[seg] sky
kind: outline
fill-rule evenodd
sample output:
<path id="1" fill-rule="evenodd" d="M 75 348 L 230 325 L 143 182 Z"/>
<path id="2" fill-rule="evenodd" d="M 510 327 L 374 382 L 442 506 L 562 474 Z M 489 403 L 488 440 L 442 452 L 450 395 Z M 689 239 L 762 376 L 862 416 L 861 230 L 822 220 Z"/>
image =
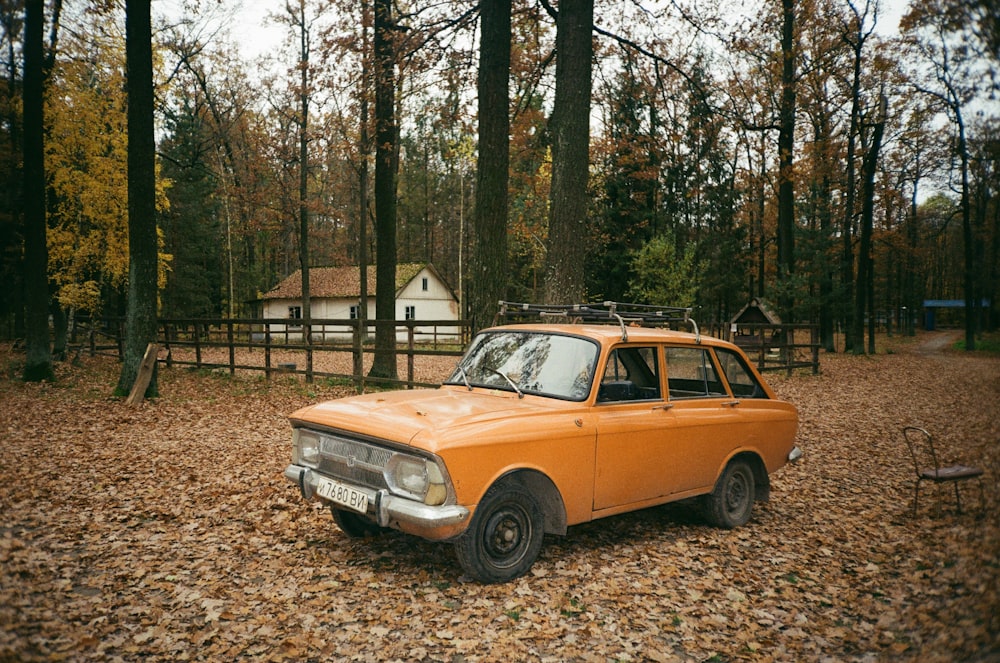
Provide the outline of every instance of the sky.
<path id="1" fill-rule="evenodd" d="M 279 48 L 284 36 L 285 28 L 268 20 L 268 14 L 281 10 L 284 4 L 273 0 L 217 0 L 223 7 L 234 12 L 234 17 L 229 27 L 244 56 L 250 60 Z M 886 36 L 894 35 L 898 30 L 898 24 L 910 0 L 882 0 L 878 31 Z M 160 10 L 166 15 L 177 15 L 184 0 L 159 0 L 154 6 L 154 11 Z M 208 0 L 207 4 L 215 0 Z"/>

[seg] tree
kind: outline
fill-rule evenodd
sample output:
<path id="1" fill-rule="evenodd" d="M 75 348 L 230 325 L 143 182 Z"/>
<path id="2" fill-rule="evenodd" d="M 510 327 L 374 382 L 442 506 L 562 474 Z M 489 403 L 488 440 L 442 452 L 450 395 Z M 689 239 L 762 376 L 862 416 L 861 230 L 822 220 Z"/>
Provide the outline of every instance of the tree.
<path id="1" fill-rule="evenodd" d="M 0 322 L 16 337 L 24 337 L 24 313 L 22 212 L 20 205 L 23 182 L 22 87 L 22 65 L 18 45 L 23 39 L 23 7 L 17 3 L 0 3 L 0 61 L 3 69 L 0 81 L 0 180 L 0 281 L 8 286 L 0 290 Z"/>
<path id="2" fill-rule="evenodd" d="M 605 102 L 606 130 L 602 140 L 597 143 L 604 158 L 594 157 L 601 163 L 600 208 L 589 237 L 593 247 L 587 252 L 587 292 L 592 297 L 620 301 L 625 298 L 629 282 L 632 277 L 630 254 L 640 248 L 652 237 L 660 194 L 660 170 L 664 155 L 658 140 L 658 109 L 655 102 L 655 93 L 645 79 L 641 61 L 632 50 L 623 50 L 621 70 L 604 91 Z"/>
<path id="3" fill-rule="evenodd" d="M 299 107 L 295 120 L 298 130 L 298 207 L 299 259 L 301 275 L 301 297 L 303 325 L 303 340 L 307 345 L 311 343 L 311 326 L 310 251 L 309 173 L 310 155 L 309 147 L 310 141 L 309 131 L 311 91 L 312 85 L 310 66 L 310 57 L 312 37 L 306 15 L 306 0 L 298 0 L 298 6 L 286 3 L 287 21 L 298 31 L 299 45 L 297 68 L 299 76 L 297 92 Z M 306 382 L 312 382 L 313 376 L 312 353 L 307 353 Z"/>
<path id="4" fill-rule="evenodd" d="M 783 285 L 780 306 L 785 320 L 793 321 L 794 297 L 790 287 L 795 268 L 795 185 L 794 162 L 796 107 L 796 39 L 795 28 L 796 0 L 781 0 L 782 10 L 781 53 L 782 57 L 780 102 L 778 120 L 778 151 L 779 155 L 778 194 L 778 274 L 779 284 Z"/>
<path id="5" fill-rule="evenodd" d="M 674 235 L 668 231 L 654 238 L 639 250 L 632 253 L 632 272 L 634 276 L 629 283 L 629 295 L 635 302 L 683 307 L 691 307 L 696 304 L 701 275 L 703 271 L 703 265 L 696 260 L 697 247 L 693 242 L 689 243 L 683 251 L 678 251 Z"/>
<path id="6" fill-rule="evenodd" d="M 105 16 L 93 16 L 80 26 L 68 31 L 61 50 L 65 55 L 53 70 L 50 94 L 46 106 L 46 145 L 49 275 L 57 305 L 69 311 L 118 315 L 123 312 L 129 265 L 127 214 L 128 201 L 126 80 L 123 70 L 125 47 L 123 34 L 86 29 L 109 19 Z"/>
<path id="7" fill-rule="evenodd" d="M 395 110 L 395 33 L 397 29 L 393 16 L 393 8 L 391 0 L 374 0 L 374 29 L 373 48 L 374 52 L 375 106 L 374 112 L 376 153 L 374 190 L 376 227 L 376 353 L 369 375 L 373 377 L 395 379 L 397 375 L 395 344 L 395 328 L 391 321 L 395 320 L 397 208 L 396 204 L 398 161 L 398 129 Z"/>
<path id="8" fill-rule="evenodd" d="M 846 175 L 844 184 L 845 198 L 841 231 L 842 243 L 841 266 L 841 290 L 845 325 L 845 351 L 863 352 L 863 337 L 860 331 L 864 319 L 856 320 L 857 306 L 852 310 L 850 303 L 856 287 L 858 291 L 864 288 L 860 273 L 857 284 L 855 280 L 853 243 L 856 213 L 857 182 L 856 177 L 856 155 L 862 109 L 862 79 L 865 47 L 874 31 L 875 21 L 868 22 L 871 1 L 866 0 L 863 9 L 859 9 L 853 2 L 848 2 L 850 14 L 841 24 L 841 38 L 851 51 L 852 59 L 851 75 L 847 84 L 850 96 L 850 113 L 846 139 Z"/>
<path id="9" fill-rule="evenodd" d="M 219 169 L 210 162 L 222 160 L 208 134 L 208 112 L 195 96 L 182 99 L 180 109 L 168 115 L 166 126 L 167 137 L 161 143 L 159 148 L 163 159 L 163 176 L 171 182 L 169 191 L 170 207 L 162 216 L 162 227 L 165 250 L 171 257 L 171 266 L 162 295 L 162 315 L 167 318 L 219 317 L 221 313 L 224 281 L 223 267 L 228 261 L 227 240 L 232 234 L 222 233 L 222 225 L 230 226 L 228 198 L 214 196 L 218 186 L 215 174 Z"/>
<path id="10" fill-rule="evenodd" d="M 152 42 L 150 0 L 126 0 L 126 61 L 128 104 L 128 186 L 129 276 L 123 362 L 116 393 L 123 395 L 128 393 L 136 379 L 147 345 L 156 341 L 158 278 L 158 239 L 156 219 L 156 187 Z M 145 394 L 147 398 L 158 394 L 155 364 L 153 374 Z"/>
<path id="11" fill-rule="evenodd" d="M 915 73 L 912 79 L 913 87 L 933 100 L 946 114 L 953 126 L 954 134 L 954 153 L 958 161 L 960 208 L 964 249 L 963 254 L 963 286 L 965 302 L 965 347 L 968 352 L 975 349 L 980 301 L 978 290 L 976 252 L 970 194 L 969 169 L 970 156 L 965 116 L 965 109 L 979 93 L 978 82 L 983 79 L 977 68 L 982 64 L 963 14 L 950 11 L 944 0 L 934 0 L 913 7 L 901 22 L 903 36 L 915 59 L 931 66 L 930 74 Z"/>
<path id="12" fill-rule="evenodd" d="M 491 324 L 499 300 L 504 299 L 508 276 L 507 235 L 510 114 L 509 87 L 511 52 L 511 0 L 484 0 L 481 4 L 481 30 L 480 63 L 477 83 L 479 110 L 479 131 L 473 260 L 470 278 L 470 317 L 474 331 Z"/>
<path id="13" fill-rule="evenodd" d="M 24 170 L 24 275 L 27 353 L 23 376 L 26 381 L 54 380 L 50 341 L 48 315 L 49 294 L 48 290 L 45 197 L 44 143 L 43 0 L 27 0 L 25 8 L 24 87 Z"/>
<path id="14" fill-rule="evenodd" d="M 590 164 L 589 149 L 593 46 L 592 39 L 594 0 L 563 0 L 558 7 L 556 46 L 556 87 L 554 105 L 550 122 L 553 160 L 545 280 L 545 302 L 551 304 L 580 302 L 585 299 L 584 270 L 587 248 L 583 238 L 587 237 L 587 188 Z"/>
<path id="15" fill-rule="evenodd" d="M 853 350 L 855 354 L 863 354 L 863 322 L 867 313 L 869 324 L 869 340 L 868 353 L 875 354 L 874 327 L 875 318 L 873 285 L 874 277 L 874 263 L 872 257 L 872 240 L 874 217 L 875 179 L 886 119 L 887 100 L 883 97 L 874 126 L 873 136 L 864 157 L 862 170 L 864 183 L 863 188 L 861 233 L 858 260 L 858 273 L 854 319 L 854 335 L 857 342 Z"/>

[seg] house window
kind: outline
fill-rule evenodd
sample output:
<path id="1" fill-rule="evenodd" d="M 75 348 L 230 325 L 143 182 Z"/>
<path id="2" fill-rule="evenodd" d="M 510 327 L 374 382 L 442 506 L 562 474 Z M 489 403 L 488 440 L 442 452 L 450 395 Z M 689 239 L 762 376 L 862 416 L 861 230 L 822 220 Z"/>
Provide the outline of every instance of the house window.
<path id="1" fill-rule="evenodd" d="M 429 280 L 427 277 L 423 277 L 422 280 L 422 291 L 427 292 L 429 289 Z"/>
<path id="2" fill-rule="evenodd" d="M 292 320 L 301 320 L 302 316 L 301 306 L 288 306 L 288 318 Z M 295 327 L 299 326 L 298 324 L 289 325 Z"/>
<path id="3" fill-rule="evenodd" d="M 359 319 L 359 306 L 354 305 L 350 307 L 349 319 L 354 320 Z"/>
<path id="4" fill-rule="evenodd" d="M 415 306 L 405 306 L 405 320 L 416 320 L 415 310 Z"/>

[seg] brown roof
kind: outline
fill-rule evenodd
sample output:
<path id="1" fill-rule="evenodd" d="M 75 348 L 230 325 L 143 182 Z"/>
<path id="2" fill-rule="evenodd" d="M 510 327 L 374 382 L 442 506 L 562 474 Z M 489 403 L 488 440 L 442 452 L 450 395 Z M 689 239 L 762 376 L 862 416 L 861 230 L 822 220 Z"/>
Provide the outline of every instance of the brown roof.
<path id="1" fill-rule="evenodd" d="M 766 301 L 758 298 L 753 298 L 748 304 L 743 307 L 732 320 L 731 322 L 737 324 L 741 323 L 748 324 L 760 323 L 767 324 L 781 324 L 781 319 Z"/>
<path id="2" fill-rule="evenodd" d="M 360 296 L 360 271 L 358 266 L 346 266 L 344 267 L 313 267 L 309 268 L 310 292 L 311 298 L 351 298 Z M 301 270 L 297 270 L 264 295 L 263 299 L 293 299 L 302 297 L 302 287 Z M 396 273 L 395 288 L 397 292 L 412 280 L 427 265 L 419 263 L 397 264 Z M 376 266 L 370 265 L 367 270 L 368 296 L 374 296 L 376 292 Z"/>

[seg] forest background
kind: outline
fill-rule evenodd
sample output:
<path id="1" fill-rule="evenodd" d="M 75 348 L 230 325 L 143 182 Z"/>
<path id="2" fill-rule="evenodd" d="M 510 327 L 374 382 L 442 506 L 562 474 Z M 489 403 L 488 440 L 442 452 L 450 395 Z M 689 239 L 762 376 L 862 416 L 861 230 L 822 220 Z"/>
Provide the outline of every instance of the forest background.
<path id="1" fill-rule="evenodd" d="M 262 295 L 297 268 L 351 264 L 392 276 L 397 262 L 432 262 L 458 292 L 465 316 L 479 328 L 499 298 L 521 301 L 627 300 L 694 307 L 700 323 L 725 322 L 753 296 L 774 300 L 784 320 L 816 322 L 826 349 L 864 352 L 864 324 L 912 332 L 925 298 L 965 300 L 966 347 L 973 349 L 977 331 L 995 327 L 1000 245 L 1000 115 L 995 99 L 1000 51 L 1000 11 L 995 0 L 933 0 L 908 7 L 896 27 L 876 0 L 781 0 L 746 8 L 734 3 L 567 0 L 485 0 L 481 3 L 295 0 L 274 6 L 267 19 L 284 30 L 280 45 L 248 60 L 233 30 L 238 6 L 193 0 L 182 5 L 152 4 L 157 310 L 160 317 L 252 317 Z M 44 199 L 49 300 L 56 336 L 76 317 L 123 317 L 129 304 L 128 96 L 125 6 L 109 0 L 52 0 L 44 6 Z M 33 296 L 25 294 L 31 174 L 24 166 L 26 5 L 39 0 L 0 1 L 0 172 L 0 334 L 21 337 Z"/>

